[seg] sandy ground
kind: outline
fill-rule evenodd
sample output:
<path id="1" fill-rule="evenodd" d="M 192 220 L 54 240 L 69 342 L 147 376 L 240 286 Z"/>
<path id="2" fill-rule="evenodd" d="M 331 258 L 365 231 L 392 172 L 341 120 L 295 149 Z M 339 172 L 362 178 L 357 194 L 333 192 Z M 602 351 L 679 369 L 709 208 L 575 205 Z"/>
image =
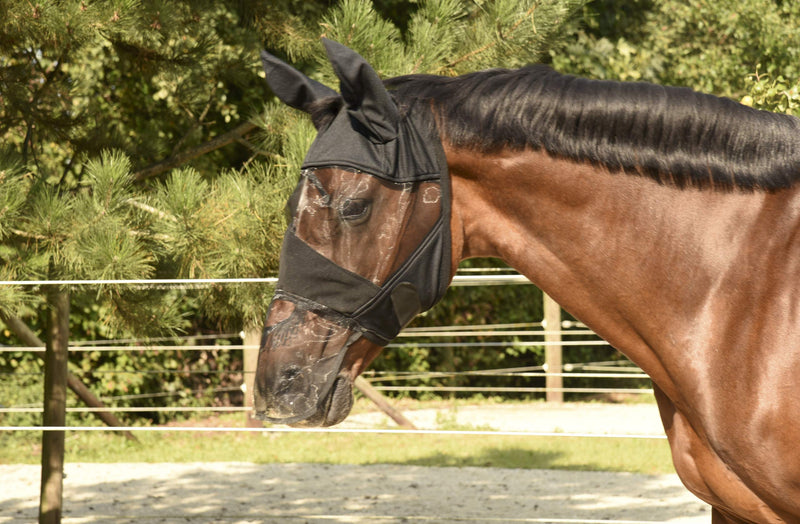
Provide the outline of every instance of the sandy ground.
<path id="1" fill-rule="evenodd" d="M 300 464 L 200 463 L 179 464 L 67 464 L 64 488 L 64 523 L 110 522 L 275 523 L 365 523 L 550 522 L 554 523 L 635 522 L 710 523 L 710 508 L 688 493 L 674 475 L 653 476 L 618 473 L 483 468 L 431 468 L 393 465 L 347 466 Z M 505 430 L 549 431 L 618 434 L 662 434 L 654 405 L 619 406 L 595 404 L 552 406 L 536 404 L 529 406 L 496 406 L 482 409 L 467 407 L 437 415 L 440 423 L 444 416 L 446 421 Z M 38 504 L 39 466 L 0 465 L 0 522 L 35 522 Z M 438 423 L 434 409 L 405 413 L 419 428 L 434 428 Z M 363 413 L 346 421 L 353 428 L 383 423 L 381 414 Z"/>

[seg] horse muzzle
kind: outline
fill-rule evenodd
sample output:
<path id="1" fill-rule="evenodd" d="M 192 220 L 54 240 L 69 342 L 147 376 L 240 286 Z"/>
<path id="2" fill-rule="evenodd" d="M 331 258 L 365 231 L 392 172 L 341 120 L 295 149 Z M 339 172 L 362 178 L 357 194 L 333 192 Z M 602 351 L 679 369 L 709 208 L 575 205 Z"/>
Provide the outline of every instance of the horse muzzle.
<path id="1" fill-rule="evenodd" d="M 339 423 L 348 415 L 353 403 L 352 379 L 342 366 L 349 347 L 362 336 L 361 331 L 345 317 L 330 313 L 325 308 L 299 298 L 277 295 L 271 306 L 261 343 L 255 379 L 254 404 L 256 417 L 272 423 L 306 427 L 329 426 Z"/>

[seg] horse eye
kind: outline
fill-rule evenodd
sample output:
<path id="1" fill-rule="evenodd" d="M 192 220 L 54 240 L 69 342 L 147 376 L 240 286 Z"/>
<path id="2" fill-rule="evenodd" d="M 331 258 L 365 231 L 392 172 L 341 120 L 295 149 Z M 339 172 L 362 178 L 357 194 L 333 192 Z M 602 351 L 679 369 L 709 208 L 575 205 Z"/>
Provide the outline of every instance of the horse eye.
<path id="1" fill-rule="evenodd" d="M 371 201 L 364 199 L 345 199 L 339 209 L 339 214 L 341 219 L 351 225 L 358 225 L 364 223 L 369 217 L 371 209 Z"/>

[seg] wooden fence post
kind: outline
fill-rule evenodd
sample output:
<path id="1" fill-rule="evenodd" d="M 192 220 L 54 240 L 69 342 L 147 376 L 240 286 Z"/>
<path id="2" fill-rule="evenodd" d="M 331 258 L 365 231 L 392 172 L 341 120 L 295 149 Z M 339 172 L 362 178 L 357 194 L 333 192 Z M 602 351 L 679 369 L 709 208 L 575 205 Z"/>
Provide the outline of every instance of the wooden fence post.
<path id="1" fill-rule="evenodd" d="M 551 298 L 547 294 L 543 293 L 544 303 L 544 330 L 551 333 L 545 335 L 545 341 L 549 343 L 545 348 L 545 370 L 548 374 L 546 378 L 546 401 L 557 403 L 563 402 L 563 378 L 559 375 L 555 376 L 549 374 L 558 374 L 562 373 L 562 351 L 560 329 L 561 331 L 561 314 L 560 305 Z"/>
<path id="2" fill-rule="evenodd" d="M 259 348 L 261 336 L 261 329 L 251 327 L 245 327 L 243 334 L 243 345 L 246 347 L 243 349 L 244 393 L 244 406 L 251 409 L 245 412 L 245 427 L 263 427 L 263 422 L 253 417 L 253 409 L 254 403 L 253 398 L 255 375 L 257 365 Z"/>
<path id="3" fill-rule="evenodd" d="M 47 293 L 48 312 L 47 335 L 45 357 L 45 373 L 43 426 L 64 426 L 66 422 L 66 397 L 69 332 L 69 293 L 65 290 L 54 287 Z M 39 524 L 57 524 L 61 522 L 65 435 L 65 431 L 42 431 L 41 483 L 39 517 Z"/>
<path id="4" fill-rule="evenodd" d="M 382 411 L 393 420 L 402 428 L 413 430 L 417 429 L 413 423 L 409 420 L 400 412 L 394 409 L 382 395 L 362 376 L 357 376 L 353 384 L 357 388 Z"/>

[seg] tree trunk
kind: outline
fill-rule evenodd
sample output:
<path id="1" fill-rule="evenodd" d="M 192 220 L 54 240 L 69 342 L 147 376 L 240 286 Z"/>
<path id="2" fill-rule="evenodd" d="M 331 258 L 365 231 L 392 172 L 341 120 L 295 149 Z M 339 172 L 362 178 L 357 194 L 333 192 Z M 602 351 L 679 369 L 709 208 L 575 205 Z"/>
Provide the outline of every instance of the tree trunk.
<path id="1" fill-rule="evenodd" d="M 65 426 L 67 372 L 69 333 L 69 293 L 64 289 L 54 288 L 48 294 L 47 300 L 49 308 L 48 315 L 45 361 L 44 407 L 43 426 Z M 42 431 L 42 461 L 39 524 L 52 524 L 61 522 L 65 431 Z"/>

